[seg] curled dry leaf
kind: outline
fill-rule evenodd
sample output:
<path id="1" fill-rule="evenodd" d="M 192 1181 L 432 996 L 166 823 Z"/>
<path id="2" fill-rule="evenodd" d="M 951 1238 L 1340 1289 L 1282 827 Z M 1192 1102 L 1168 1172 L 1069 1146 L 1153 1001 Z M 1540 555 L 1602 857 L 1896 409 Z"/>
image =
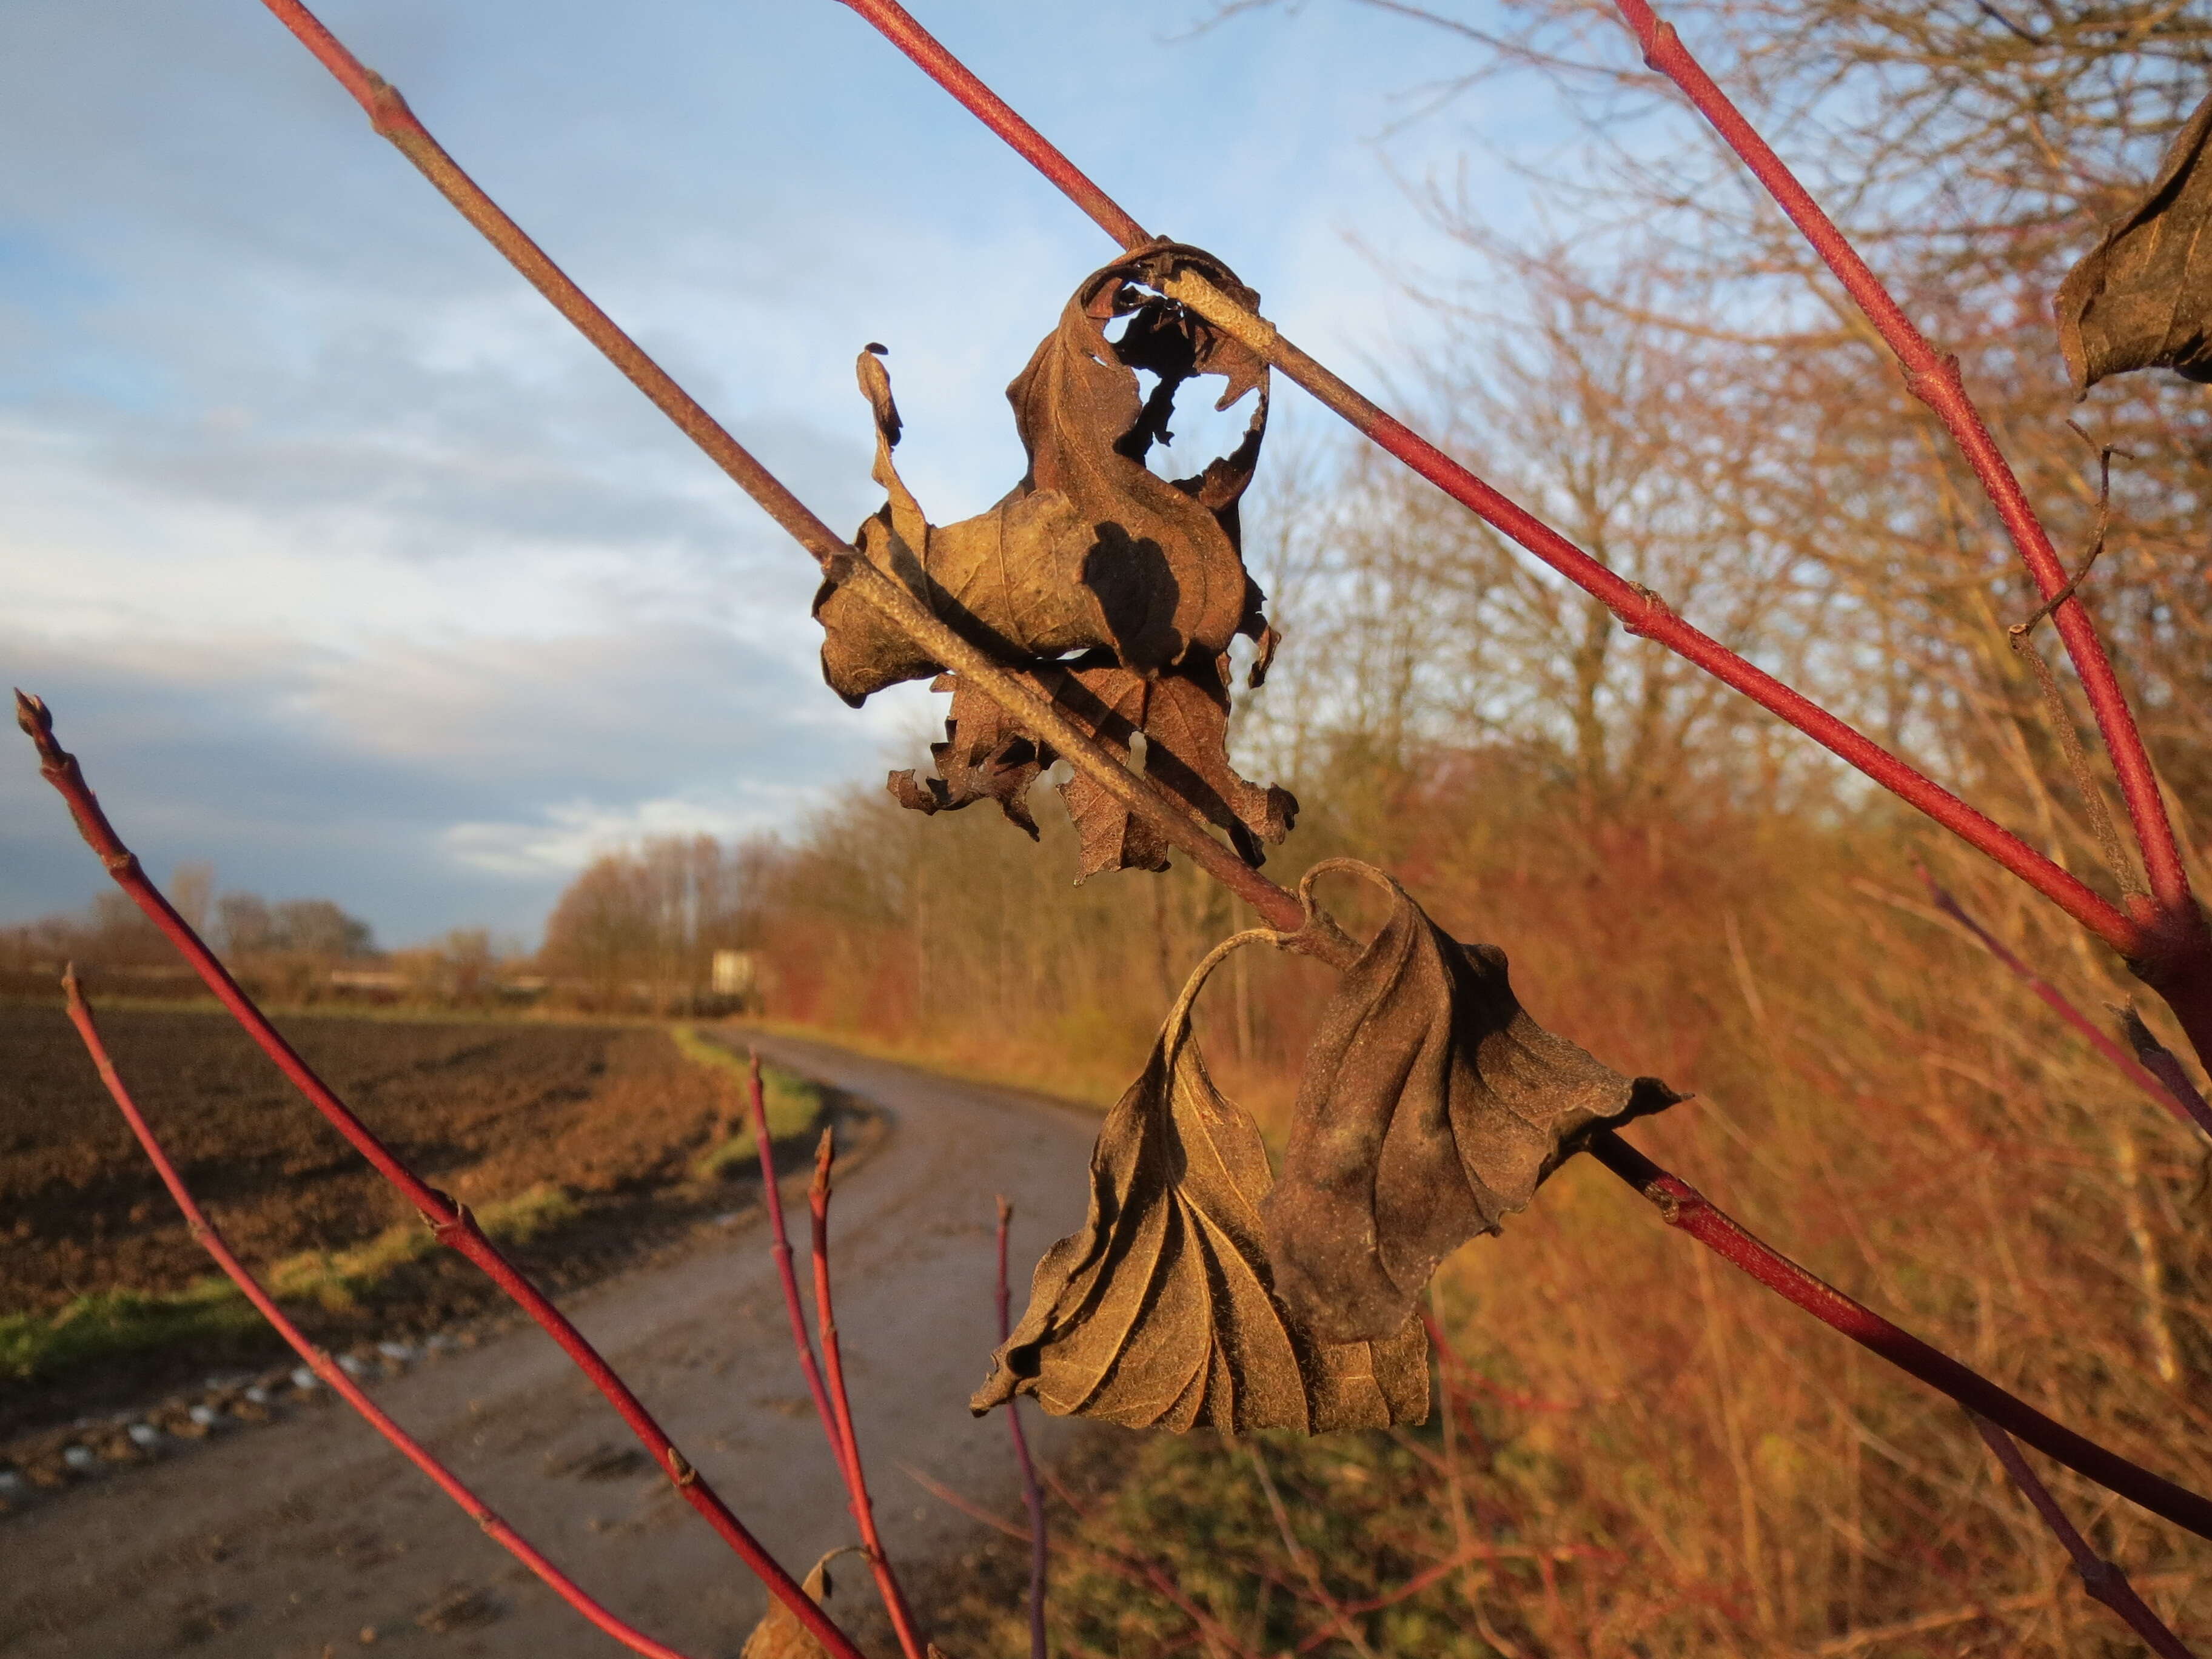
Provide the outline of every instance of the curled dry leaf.
<path id="1" fill-rule="evenodd" d="M 1316 865 L 1301 890 L 1328 870 L 1352 870 L 1382 885 L 1391 899 L 1390 917 L 1340 981 L 1307 1057 L 1281 1179 L 1261 1206 L 1276 1289 L 1284 1304 L 1318 1340 L 1348 1342 L 1397 1330 L 1443 1257 L 1529 1203 L 1540 1182 L 1597 1131 L 1668 1107 L 1684 1097 L 1653 1078 L 1626 1079 L 1533 1021 L 1514 996 L 1503 951 L 1453 941 L 1389 876 L 1352 860 Z"/>
<path id="2" fill-rule="evenodd" d="M 1422 1421 L 1427 1412 L 1426 1337 L 1417 1319 L 1407 1317 L 1379 1340 L 1332 1343 L 1312 1340 L 1286 1315 L 1274 1297 L 1258 1209 L 1271 1182 L 1267 1153 L 1251 1117 L 1213 1087 L 1188 1025 L 1192 1003 L 1207 973 L 1234 945 L 1267 934 L 1243 934 L 1218 949 L 1195 971 L 1163 1027 L 1146 1071 L 1107 1116 L 1091 1158 L 1090 1207 L 1084 1228 L 1053 1246 L 1036 1267 L 1028 1311 L 994 1357 L 994 1371 L 970 1402 L 977 1414 L 1028 1393 L 1051 1413 L 1179 1431 L 1204 1425 L 1231 1432 L 1288 1427 L 1310 1432 Z"/>
<path id="3" fill-rule="evenodd" d="M 1006 667 L 1024 672 L 1107 746 L 1127 755 L 1135 732 L 1146 735 L 1146 771 L 1204 821 L 1228 832 L 1249 862 L 1288 831 L 1297 807 L 1289 793 L 1243 781 L 1226 761 L 1231 639 L 1242 632 L 1259 645 L 1251 684 L 1259 684 L 1278 641 L 1242 561 L 1237 505 L 1255 467 L 1267 416 L 1267 368 L 1255 356 L 1157 290 L 1177 270 L 1194 270 L 1251 305 L 1258 299 L 1209 254 L 1162 243 L 1107 265 L 1086 279 L 1007 393 L 1029 461 L 1029 475 L 988 512 L 945 527 L 930 526 L 891 459 L 902 428 L 878 346 L 861 354 L 856 371 L 878 429 L 874 476 L 889 497 L 856 538 L 859 550 Z M 1025 795 L 1054 753 L 949 675 L 934 684 L 955 693 L 945 744 L 932 746 L 939 776 L 894 773 L 888 787 L 902 805 L 932 813 L 989 799 L 1034 836 Z M 852 704 L 890 684 L 939 674 L 940 667 L 873 609 L 827 581 L 817 595 L 825 679 Z M 1188 478 L 1162 480 L 1144 465 L 1152 446 L 1166 442 L 1176 392 L 1193 376 L 1224 378 L 1220 409 L 1253 395 L 1255 410 L 1238 447 Z M 1164 842 L 1080 777 L 1063 787 L 1082 844 L 1082 871 L 1166 867 Z M 1139 370 L 1157 377 L 1150 394 L 1140 393 Z"/>
<path id="4" fill-rule="evenodd" d="M 783 1602 L 771 1596 L 767 1612 L 746 1640 L 740 1659 L 827 1659 L 827 1649 Z M 828 1571 L 830 1561 L 856 1547 L 848 1546 L 824 1554 L 805 1576 L 801 1588 L 819 1606 L 834 1591 Z"/>
<path id="5" fill-rule="evenodd" d="M 927 813 L 958 809 L 980 799 L 996 799 L 1004 815 L 1036 840 L 1040 833 L 1027 805 L 1028 792 L 1052 758 L 1050 749 L 1030 736 L 996 703 L 952 674 L 933 680 L 932 690 L 953 693 L 952 711 L 945 721 L 946 740 L 930 747 L 939 776 L 924 778 L 910 769 L 891 773 L 887 787 L 901 805 Z"/>
<path id="6" fill-rule="evenodd" d="M 2148 191 L 2106 225 L 2096 246 L 2065 277 L 2055 301 L 2061 348 L 2078 392 L 2108 375 L 2149 367 L 2169 367 L 2192 380 L 2212 380 L 2212 161 L 2206 158 L 2208 138 L 2212 138 L 2212 97 L 2206 98 L 2181 131 Z"/>

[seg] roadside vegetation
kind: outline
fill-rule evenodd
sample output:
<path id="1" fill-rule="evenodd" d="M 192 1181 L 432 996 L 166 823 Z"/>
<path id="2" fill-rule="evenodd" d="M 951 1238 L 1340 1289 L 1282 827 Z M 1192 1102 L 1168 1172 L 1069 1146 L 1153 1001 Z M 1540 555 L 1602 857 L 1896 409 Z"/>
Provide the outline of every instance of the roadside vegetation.
<path id="1" fill-rule="evenodd" d="M 1531 1013 L 1602 1059 L 1694 1092 L 1638 1139 L 1791 1255 L 2055 1415 L 2194 1486 L 2212 1479 L 2205 1153 L 1938 906 L 1930 880 L 2086 1011 L 2146 1001 L 2118 963 L 1999 875 L 1377 459 L 1316 440 L 1248 519 L 1246 550 L 1288 642 L 1265 688 L 1238 702 L 1238 769 L 1291 787 L 1303 808 L 1269 874 L 1354 853 L 1398 875 L 1455 937 L 1502 945 Z M 1950 1407 L 1697 1258 L 1580 1160 L 1502 1236 L 1468 1245 L 1439 1279 L 1436 1311 L 1468 1368 L 1451 1429 L 1273 1449 L 1291 1549 L 1244 1451 L 1202 1439 L 1145 1443 L 1126 1485 L 1073 1528 L 1054 1579 L 1056 1637 L 1072 1654 L 1308 1650 L 1584 1655 L 2132 1651 Z M 1816 260 L 1702 131 L 1653 106 L 1608 7 L 1507 7 L 1496 36 L 1439 19 L 1438 48 L 1463 54 L 1472 87 L 1532 64 L 1589 124 L 1580 159 L 1549 161 L 1557 239 L 1504 240 L 1449 189 L 1432 198 L 1479 274 L 1425 292 L 1456 331 L 1405 377 L 1431 430 L 1659 600 L 1859 723 L 2106 891 L 2139 880 L 2106 830 L 2110 777 L 2067 758 L 2080 703 L 2045 688 L 2030 590 L 1966 469 Z M 2173 375 L 2122 376 L 2076 405 L 2053 336 L 2049 296 L 2203 97 L 2212 8 L 1706 1 L 1668 15 L 1839 212 L 1916 317 L 1962 367 L 2074 568 L 2101 549 L 2087 586 L 2195 860 L 2212 811 L 2211 404 Z M 1055 791 L 1036 791 L 1042 851 L 990 810 L 924 817 L 861 789 L 781 840 L 724 852 L 747 876 L 722 942 L 757 954 L 770 1018 L 1096 1100 L 1127 1085 L 1190 964 L 1252 915 L 1190 869 L 1066 884 L 1077 838 Z M 1243 950 L 1215 975 L 1198 1026 L 1215 1078 L 1279 1134 L 1331 977 L 1311 963 Z M 2062 1474 L 2061 1498 L 2182 1631 L 2212 1625 L 2212 1559 L 2203 1546 Z M 1331 1619 L 1454 1559 L 1470 1528 L 1493 1548 L 1332 1635 Z M 2103 444 L 2112 445 L 2109 533 L 2095 538 Z"/>

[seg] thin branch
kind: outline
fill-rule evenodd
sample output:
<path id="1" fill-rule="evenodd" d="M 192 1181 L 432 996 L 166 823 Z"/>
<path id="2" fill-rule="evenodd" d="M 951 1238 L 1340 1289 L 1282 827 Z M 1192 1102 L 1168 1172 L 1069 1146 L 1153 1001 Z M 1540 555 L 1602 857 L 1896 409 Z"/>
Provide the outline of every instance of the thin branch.
<path id="1" fill-rule="evenodd" d="M 897 1467 L 925 1491 L 971 1518 L 1014 1540 L 1026 1543 L 1034 1536 L 1030 1529 L 1019 1525 L 968 1498 L 909 1463 L 899 1460 Z"/>
<path id="2" fill-rule="evenodd" d="M 747 1049 L 749 1106 L 763 1184 L 764 1202 L 773 1237 L 772 1249 L 793 1331 L 793 1343 L 820 1421 L 842 1470 L 844 1467 L 843 1449 L 807 1329 L 781 1203 L 781 1197 L 765 1107 L 761 1069 L 757 1052 Z"/>
<path id="3" fill-rule="evenodd" d="M 1633 630 L 1663 642 L 1818 740 L 2030 884 L 2143 971 L 2211 1048 L 2212 953 L 2178 968 L 2172 953 L 2151 956 L 2152 930 L 1917 771 L 1680 620 L 1427 444 L 1281 338 L 1271 325 L 1186 285 L 1178 297 L 1224 331 L 1243 330 L 1276 362 L 1389 450 L 1603 601 Z M 2212 1536 L 2212 1504 L 2080 1437 L 1790 1264 L 1610 1132 L 1594 1138 L 1591 1149 L 1607 1167 L 1660 1203 L 1673 1224 L 1685 1227 L 1738 1266 L 1918 1377 L 1984 1412 L 2043 1450 L 2200 1535 Z M 1335 929 L 1309 926 L 1295 899 L 1200 830 L 1183 812 L 1079 733 L 1064 741 L 1049 704 L 947 629 L 915 596 L 843 548 L 818 550 L 829 569 L 849 575 L 863 595 L 933 652 L 946 639 L 945 665 L 975 675 L 978 687 L 1027 722 L 1034 707 L 1050 717 L 1031 726 L 1158 827 L 1193 856 L 1304 951 L 1341 969 L 1353 949 Z M 846 0 L 1077 200 L 1125 246 L 1141 240 L 1141 230 L 1006 106 L 891 0 Z M 380 88 L 294 0 L 264 0 L 378 120 Z M 464 211 L 489 201 L 445 159 L 450 179 L 416 161 Z M 514 243 L 534 248 L 494 207 L 495 221 L 470 217 L 530 276 Z"/>
<path id="4" fill-rule="evenodd" d="M 1028 1606 L 1031 1659 L 1047 1659 L 1046 1599 L 1048 1559 L 1048 1544 L 1043 1496 L 1020 1416 L 1018 1398 L 1007 1401 L 1006 1414 L 1030 1521 L 1030 1567 Z M 1000 1194 L 997 1199 L 995 1309 L 1000 1343 L 1004 1344 L 1011 1334 L 1011 1308 L 1008 1264 L 1009 1229 L 1013 1210 L 1011 1202 Z"/>
<path id="5" fill-rule="evenodd" d="M 1258 1442 L 1251 1441 L 1246 1448 L 1284 1547 L 1323 1612 L 1329 1615 L 1328 1622 L 1316 1634 L 1325 1640 L 1341 1632 L 1344 1640 L 1364 1659 L 1375 1659 L 1374 1650 L 1353 1620 L 1353 1614 L 1333 1595 L 1311 1552 L 1297 1539 L 1287 1509 L 1279 1495 Z"/>
<path id="6" fill-rule="evenodd" d="M 1940 419 L 1972 467 L 2044 599 L 2053 603 L 2054 620 L 2079 677 L 2117 775 L 2154 897 L 2172 930 L 2167 946 L 2207 950 L 2205 925 L 2192 900 L 2179 847 L 2139 730 L 2092 619 L 2077 596 L 2068 594 L 2068 574 L 2016 477 L 1964 387 L 1956 357 L 1936 352 L 1844 235 L 1684 45 L 1672 26 L 1660 21 L 1646 0 L 1614 0 L 1650 68 L 1673 81 L 1800 230 L 1898 357 L 1908 386 Z"/>
<path id="7" fill-rule="evenodd" d="M 764 1202 L 773 1237 L 772 1249 L 799 1360 L 820 1422 L 852 1503 L 860 1502 L 854 1475 L 808 1332 L 785 1219 L 765 1107 L 760 1066 L 757 1051 L 748 1048 L 748 1084 L 749 1106 L 763 1183 Z"/>
<path id="8" fill-rule="evenodd" d="M 1966 911 L 1950 893 L 1923 869 L 1921 875 L 1934 903 L 1972 935 L 2130 1082 L 2181 1122 L 2212 1137 L 2212 1110 L 2183 1075 L 2179 1088 L 2124 1049 L 2050 981 L 2041 976 Z"/>
<path id="9" fill-rule="evenodd" d="M 1610 609 L 1630 632 L 1652 639 L 1747 696 L 1963 839 L 2044 895 L 2106 943 L 2130 959 L 2144 955 L 2154 942 L 2146 928 L 2062 867 L 1866 736 L 1685 621 L 1430 443 L 1286 339 L 1271 324 L 1237 306 L 1201 278 L 1187 272 L 1164 290 L 1266 359 L 1377 445 Z M 993 131 L 1054 180 L 1080 174 L 894 0 L 844 0 Z M 1109 234 L 1131 249 L 1146 245 L 1140 226 L 1084 179 L 1090 194 L 1061 186 Z M 2203 1015 L 2206 1048 L 2212 1048 L 2212 981 L 2207 982 Z"/>
<path id="10" fill-rule="evenodd" d="M 1689 1235 L 1761 1284 L 1884 1359 L 2088 1479 L 2199 1536 L 2212 1540 L 2212 1501 L 2140 1467 L 2056 1422 L 2021 1400 L 1835 1289 L 1756 1237 L 1687 1183 L 1669 1173 L 1609 1130 L 1593 1137 L 1589 1150 L 1598 1160 L 1655 1205 L 1667 1224 Z"/>
<path id="11" fill-rule="evenodd" d="M 834 1126 L 825 1125 L 819 1140 L 809 1196 L 811 1221 L 812 1265 L 817 1330 L 830 1402 L 834 1413 L 833 1436 L 849 1489 L 850 1506 L 885 1607 L 907 1659 L 924 1659 L 924 1643 L 878 1534 L 851 1412 L 832 1300 L 828 1218 L 834 1151 Z"/>
<path id="12" fill-rule="evenodd" d="M 940 604 L 959 617 L 957 605 L 933 589 L 927 604 L 857 554 L 685 392 L 635 341 L 611 319 L 439 145 L 393 87 L 364 66 L 297 0 L 263 1 L 360 104 L 377 133 L 389 140 L 541 294 L 696 445 L 818 562 L 826 577 L 851 588 L 930 652 L 940 665 L 966 677 L 1127 808 L 1145 817 L 1201 866 L 1262 911 L 1278 892 L 1148 779 L 1132 773 L 1025 676 L 1012 673 L 946 623 L 933 607 Z M 1279 927 L 1297 926 L 1294 908 L 1271 917 Z"/>
<path id="13" fill-rule="evenodd" d="M 678 1449 L 629 1387 L 560 1310 L 508 1261 L 482 1231 L 469 1209 L 422 1181 L 336 1096 L 275 1028 L 144 872 L 108 822 L 74 757 L 59 747 L 43 702 L 16 692 L 17 722 L 35 744 L 42 774 L 64 797 L 82 835 L 115 881 L 185 959 L 247 1035 L 334 1127 L 422 1215 L 435 1237 L 468 1259 L 548 1333 L 614 1407 L 680 1492 L 769 1588 L 840 1659 L 864 1659 L 860 1651 L 764 1548 Z"/>
<path id="14" fill-rule="evenodd" d="M 2196 1659 L 2194 1656 L 2144 1601 L 2118 1565 L 2100 1556 L 2088 1543 L 2008 1434 L 1984 1417 L 1969 1412 L 1973 1425 L 2016 1486 L 2030 1502 L 2069 1555 L 2087 1593 L 2120 1617 L 2160 1659 Z"/>
<path id="15" fill-rule="evenodd" d="M 2131 1002 L 2112 1010 L 2118 1016 L 2136 1058 L 2156 1079 L 2186 1107 L 2191 1117 L 2200 1123 L 2212 1123 L 2212 1106 L 2209 1106 L 2178 1057 L 2153 1035 Z"/>
<path id="16" fill-rule="evenodd" d="M 592 1624 L 632 1651 L 658 1659 L 685 1659 L 684 1655 L 628 1626 L 582 1589 L 499 1516 L 439 1460 L 377 1406 L 329 1353 L 312 1344 L 232 1251 L 198 1203 L 113 1066 L 71 964 L 62 975 L 68 1013 L 100 1079 L 186 1221 L 190 1232 L 251 1304 L 311 1370 L 477 1523 L 480 1528 Z"/>

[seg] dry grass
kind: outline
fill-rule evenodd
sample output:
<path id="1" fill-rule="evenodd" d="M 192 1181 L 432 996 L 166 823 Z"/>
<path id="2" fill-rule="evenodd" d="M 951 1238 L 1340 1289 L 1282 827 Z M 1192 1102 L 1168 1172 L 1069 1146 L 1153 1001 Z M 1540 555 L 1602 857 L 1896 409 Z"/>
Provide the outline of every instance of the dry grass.
<path id="1" fill-rule="evenodd" d="M 1419 1434 L 1263 1445 L 1300 1555 L 1285 1546 L 1248 1449 L 1198 1437 L 1142 1447 L 1121 1488 L 1067 1528 L 1053 1615 L 1067 1653 L 1352 1651 L 1577 1656 L 2088 1654 L 2134 1652 L 2124 1630 L 2074 1583 L 2062 1555 L 1957 1412 L 1700 1252 L 1595 1167 L 1570 1166 L 1502 1236 L 1468 1246 L 1439 1275 L 1436 1305 L 1462 1358 L 1453 1413 Z M 2202 1404 L 2212 1359 L 2200 1283 L 2203 1152 L 1920 901 L 1908 846 L 1875 829 L 1809 830 L 1777 820 L 1516 823 L 1434 796 L 1409 802 L 1405 823 L 1476 826 L 1458 839 L 1403 835 L 1392 865 L 1455 932 L 1504 944 L 1531 1012 L 1623 1070 L 1657 1073 L 1698 1096 L 1634 1137 L 1796 1258 L 2062 1419 L 2187 1485 L 2212 1485 L 2212 1428 Z M 1322 982 L 1313 969 L 1261 958 L 1242 994 L 1224 976 L 1206 999 L 1210 1063 L 1268 1122 L 1279 1124 Z M 1053 1085 L 1067 1069 L 1051 975 L 1030 974 L 1026 988 L 979 985 L 965 1020 L 940 1007 L 924 1032 L 882 1018 L 872 1034 Z M 2045 1470 L 2075 1515 L 2185 1637 L 2212 1631 L 2212 1549 L 2050 1468 Z M 2126 987 L 2050 919 L 1961 860 L 1941 872 L 1990 924 L 2093 1012 Z M 1024 915 L 1030 939 L 1124 952 L 1102 1051 L 1133 1070 L 1159 1011 L 1141 927 L 1130 945 L 1065 904 Z M 836 963 L 915 960 L 894 912 L 812 957 L 817 1006 L 860 994 L 830 979 Z M 974 879 L 981 823 L 932 872 Z M 1149 902 L 1136 878 L 1081 906 Z"/>

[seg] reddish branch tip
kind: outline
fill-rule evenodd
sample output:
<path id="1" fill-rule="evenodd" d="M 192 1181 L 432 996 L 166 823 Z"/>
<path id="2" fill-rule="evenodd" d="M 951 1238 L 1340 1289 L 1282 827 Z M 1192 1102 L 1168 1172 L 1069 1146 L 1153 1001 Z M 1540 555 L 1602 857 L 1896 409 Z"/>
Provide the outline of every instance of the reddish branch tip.
<path id="1" fill-rule="evenodd" d="M 53 763 L 65 758 L 53 738 L 52 715 L 43 699 L 15 688 L 17 724 L 33 741 L 44 762 Z"/>
<path id="2" fill-rule="evenodd" d="M 831 1169 L 834 1159 L 834 1125 L 824 1124 L 815 1157 L 815 1169 L 810 1192 L 811 1196 L 826 1199 L 831 1190 Z"/>

